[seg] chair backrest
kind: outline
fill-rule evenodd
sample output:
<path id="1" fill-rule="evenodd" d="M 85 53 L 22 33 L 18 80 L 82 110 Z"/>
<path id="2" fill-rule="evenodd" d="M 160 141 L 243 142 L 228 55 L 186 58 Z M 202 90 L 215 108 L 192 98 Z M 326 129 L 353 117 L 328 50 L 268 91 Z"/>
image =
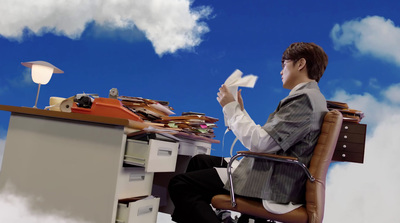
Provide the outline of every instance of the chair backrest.
<path id="1" fill-rule="evenodd" d="M 336 145 L 341 128 L 343 119 L 342 115 L 339 111 L 333 110 L 326 113 L 319 138 L 315 147 L 309 168 L 310 172 L 316 179 L 315 182 L 307 181 L 306 186 L 306 208 L 309 219 L 308 223 L 313 223 L 322 222 L 324 214 L 325 198 L 325 186 L 327 173 Z"/>

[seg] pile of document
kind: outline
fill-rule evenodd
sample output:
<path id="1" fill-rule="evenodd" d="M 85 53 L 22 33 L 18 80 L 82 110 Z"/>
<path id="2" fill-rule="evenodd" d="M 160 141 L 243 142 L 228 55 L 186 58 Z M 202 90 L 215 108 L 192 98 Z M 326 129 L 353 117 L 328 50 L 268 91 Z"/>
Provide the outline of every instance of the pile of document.
<path id="1" fill-rule="evenodd" d="M 217 127 L 215 123 L 219 119 L 207 116 L 203 113 L 191 112 L 185 112 L 180 116 L 163 116 L 160 120 L 156 121 L 162 123 L 167 127 L 178 130 L 185 133 L 194 134 L 199 136 L 203 136 L 209 138 L 215 138 L 214 129 Z"/>
<path id="2" fill-rule="evenodd" d="M 122 104 L 127 108 L 139 116 L 141 119 L 153 122 L 154 121 L 161 119 L 162 117 L 172 115 L 176 113 L 172 112 L 173 108 L 169 106 L 169 103 L 165 101 L 161 101 L 149 99 L 145 99 L 140 97 L 120 96 L 119 95 L 118 99 L 121 100 Z"/>
<path id="3" fill-rule="evenodd" d="M 122 102 L 123 106 L 127 108 L 133 112 L 137 115 L 143 120 L 155 126 L 171 130 L 192 134 L 199 136 L 203 136 L 209 138 L 215 138 L 214 129 L 217 127 L 215 123 L 219 119 L 207 116 L 203 113 L 193 112 L 183 112 L 181 116 L 170 116 L 176 114 L 172 112 L 173 108 L 169 106 L 169 102 L 149 99 L 145 99 L 140 97 L 120 96 L 117 98 Z"/>
<path id="4" fill-rule="evenodd" d="M 359 123 L 364 117 L 364 113 L 362 111 L 353 109 L 350 109 L 347 103 L 340 102 L 334 101 L 327 101 L 327 104 L 328 110 L 337 110 L 341 112 L 343 116 L 343 120 L 346 121 Z"/>

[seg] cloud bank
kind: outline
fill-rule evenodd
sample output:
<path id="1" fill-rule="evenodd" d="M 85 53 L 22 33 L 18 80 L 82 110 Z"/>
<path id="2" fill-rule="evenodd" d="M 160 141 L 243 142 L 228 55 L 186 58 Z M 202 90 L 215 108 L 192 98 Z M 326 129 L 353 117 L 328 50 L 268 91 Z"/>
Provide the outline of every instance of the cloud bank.
<path id="1" fill-rule="evenodd" d="M 180 49 L 191 49 L 200 44 L 202 35 L 209 31 L 207 24 L 201 20 L 208 18 L 212 11 L 210 7 L 203 6 L 195 8 L 191 8 L 191 0 L 137 0 L 133 1 L 121 0 L 89 0 L 85 1 L 77 0 L 62 1 L 44 0 L 31 1 L 19 0 L 3 0 L 0 9 L 0 35 L 6 38 L 22 41 L 25 35 L 33 34 L 39 36 L 48 33 L 68 37 L 72 39 L 79 39 L 88 24 L 93 22 L 97 25 L 107 28 L 114 29 L 137 29 L 143 32 L 147 38 L 151 41 L 157 54 L 162 55 L 166 53 L 173 53 Z"/>
<path id="2" fill-rule="evenodd" d="M 362 122 L 368 124 L 368 132 L 365 151 L 364 164 L 356 164 L 350 163 L 335 165 L 330 170 L 327 181 L 325 215 L 324 222 L 328 223 L 339 222 L 364 223 L 365 222 L 400 222 L 400 217 L 397 213 L 397 210 L 400 205 L 400 189 L 400 177 L 400 167 L 398 163 L 400 139 L 397 134 L 400 132 L 400 102 L 392 97 L 389 92 L 396 92 L 400 91 L 400 84 L 394 84 L 387 89 L 381 92 L 382 98 L 377 98 L 369 94 L 357 95 L 351 95 L 342 90 L 338 91 L 332 100 L 342 101 L 346 101 L 351 108 L 362 110 L 367 116 Z"/>
<path id="3" fill-rule="evenodd" d="M 64 213 L 36 213 L 31 210 L 30 199 L 19 196 L 12 193 L 12 188 L 8 187 L 8 189 L 1 192 L 0 195 L 0 222 L 16 222 L 39 223 L 89 223 L 89 222 L 72 218 Z"/>
<path id="4" fill-rule="evenodd" d="M 369 16 L 362 19 L 356 19 L 344 22 L 343 24 L 335 24 L 331 31 L 330 36 L 333 41 L 335 49 L 339 50 L 340 49 L 346 47 L 354 48 L 358 53 L 373 56 L 396 64 L 400 67 L 400 46 L 399 42 L 400 36 L 400 27 L 396 26 L 392 20 L 378 16 Z"/>

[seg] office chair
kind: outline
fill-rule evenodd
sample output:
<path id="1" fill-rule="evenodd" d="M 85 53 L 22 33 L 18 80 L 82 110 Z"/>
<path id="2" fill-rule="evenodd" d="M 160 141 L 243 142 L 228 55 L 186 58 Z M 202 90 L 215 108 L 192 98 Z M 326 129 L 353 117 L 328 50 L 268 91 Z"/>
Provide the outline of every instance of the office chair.
<path id="1" fill-rule="evenodd" d="M 308 168 L 303 164 L 297 160 L 297 158 L 281 156 L 269 154 L 263 154 L 246 151 L 239 151 L 230 161 L 227 168 L 231 190 L 231 195 L 217 195 L 212 198 L 212 205 L 217 209 L 237 211 L 243 214 L 276 221 L 288 223 L 321 223 L 324 215 L 325 197 L 325 186 L 327 171 L 333 155 L 341 128 L 342 122 L 342 114 L 336 110 L 332 110 L 326 114 L 322 125 L 321 132 L 316 145 Z M 293 165 L 297 165 L 305 171 L 308 177 L 306 184 L 306 205 L 285 214 L 274 214 L 267 211 L 262 205 L 262 201 L 244 197 L 235 197 L 234 190 L 234 185 L 232 185 L 232 180 L 231 165 L 235 159 L 242 156 L 260 158 L 272 161 L 290 163 Z"/>

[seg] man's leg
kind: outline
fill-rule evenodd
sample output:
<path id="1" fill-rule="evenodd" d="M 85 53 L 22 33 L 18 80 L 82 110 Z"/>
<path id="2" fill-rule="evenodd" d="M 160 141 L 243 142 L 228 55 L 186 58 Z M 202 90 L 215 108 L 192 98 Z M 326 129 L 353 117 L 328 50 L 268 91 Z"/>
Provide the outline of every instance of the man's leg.
<path id="1" fill-rule="evenodd" d="M 223 189 L 224 184 L 220 179 L 216 169 L 211 168 L 194 171 L 178 175 L 171 179 L 169 186 L 169 194 L 175 206 L 174 212 L 172 216 L 173 220 L 180 223 L 220 223 L 220 221 L 211 207 L 210 204 L 212 197 L 217 194 L 225 194 L 229 193 L 227 190 Z"/>
<path id="2" fill-rule="evenodd" d="M 227 167 L 227 163 L 223 158 L 223 157 L 212 156 L 210 155 L 200 154 L 191 158 L 191 159 L 188 165 L 186 172 L 190 172 L 199 170 L 212 168 L 215 167 Z"/>

